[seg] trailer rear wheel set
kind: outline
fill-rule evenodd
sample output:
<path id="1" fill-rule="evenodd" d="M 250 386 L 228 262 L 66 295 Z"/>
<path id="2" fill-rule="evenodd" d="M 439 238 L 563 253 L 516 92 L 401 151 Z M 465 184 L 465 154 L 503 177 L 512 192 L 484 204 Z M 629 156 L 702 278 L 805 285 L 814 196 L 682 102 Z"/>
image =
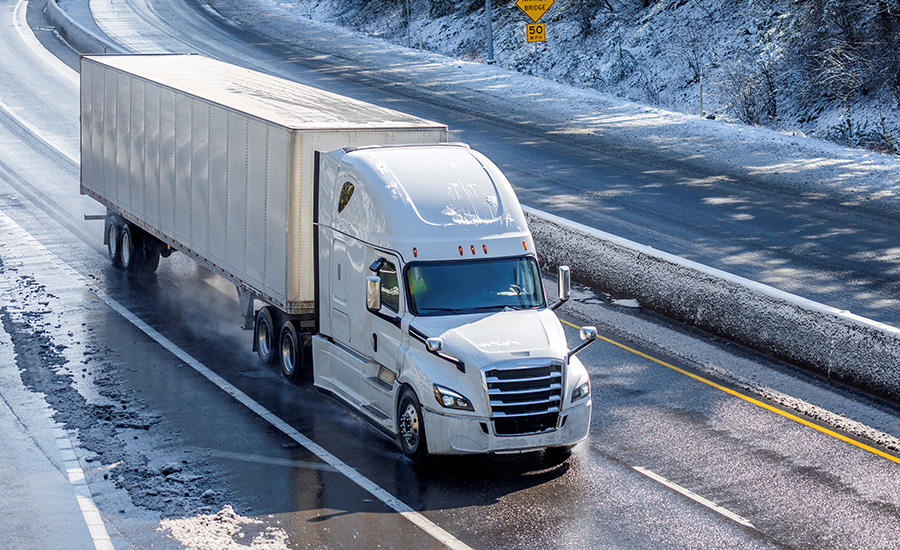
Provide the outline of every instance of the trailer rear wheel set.
<path id="1" fill-rule="evenodd" d="M 267 366 L 278 362 L 284 375 L 289 381 L 297 382 L 311 373 L 312 358 L 311 337 L 309 333 L 299 331 L 293 319 L 271 306 L 265 305 L 256 311 L 253 339 L 253 350 L 257 352 L 261 362 Z M 104 239 L 109 257 L 115 268 L 134 274 L 153 274 L 158 268 L 160 257 L 168 257 L 173 250 L 153 236 L 114 213 L 110 213 L 106 217 Z"/>
<path id="2" fill-rule="evenodd" d="M 161 256 L 167 256 L 171 254 L 171 250 L 163 243 L 140 228 L 132 224 L 116 214 L 111 213 L 106 216 L 106 226 L 104 238 L 110 260 L 116 268 L 131 273 L 139 273 L 148 274 L 156 271 Z"/>

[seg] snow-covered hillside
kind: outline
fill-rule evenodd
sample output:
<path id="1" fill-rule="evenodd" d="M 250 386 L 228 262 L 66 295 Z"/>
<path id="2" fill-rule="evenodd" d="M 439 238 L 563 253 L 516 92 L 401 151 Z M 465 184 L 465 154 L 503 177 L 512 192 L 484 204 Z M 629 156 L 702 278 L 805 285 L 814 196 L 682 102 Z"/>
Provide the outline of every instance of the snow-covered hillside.
<path id="1" fill-rule="evenodd" d="M 557 0 L 540 20 L 546 25 L 546 43 L 525 43 L 525 25 L 530 21 L 512 0 L 493 2 L 494 60 L 499 66 L 683 113 L 701 114 L 717 119 L 755 124 L 895 154 L 900 152 L 900 77 L 895 49 L 900 48 L 900 0 L 731 0 Z M 445 2 L 425 0 L 253 0 L 275 12 L 338 24 L 395 43 L 482 63 L 486 57 L 484 0 Z"/>

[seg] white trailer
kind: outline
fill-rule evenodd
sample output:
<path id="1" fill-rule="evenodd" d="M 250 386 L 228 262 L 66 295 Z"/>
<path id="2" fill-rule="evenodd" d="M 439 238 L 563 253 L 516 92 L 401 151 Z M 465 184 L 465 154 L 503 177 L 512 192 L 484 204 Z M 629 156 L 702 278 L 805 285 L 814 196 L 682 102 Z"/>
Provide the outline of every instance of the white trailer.
<path id="1" fill-rule="evenodd" d="M 104 240 L 114 265 L 131 273 L 153 273 L 162 257 L 178 250 L 236 285 L 246 329 L 254 330 L 253 347 L 264 362 L 280 362 L 286 377 L 309 371 L 317 387 L 350 405 L 380 430 L 397 436 L 406 455 L 418 459 L 432 453 L 496 452 L 570 446 L 586 437 L 590 416 L 590 384 L 585 369 L 566 345 L 561 325 L 544 298 L 532 239 L 512 188 L 492 162 L 461 144 L 447 144 L 448 131 L 444 125 L 196 55 L 114 55 L 81 58 L 81 191 L 107 206 Z M 560 298 L 567 298 L 568 270 L 561 270 Z M 591 341 L 596 333 L 588 328 L 583 335 Z"/>

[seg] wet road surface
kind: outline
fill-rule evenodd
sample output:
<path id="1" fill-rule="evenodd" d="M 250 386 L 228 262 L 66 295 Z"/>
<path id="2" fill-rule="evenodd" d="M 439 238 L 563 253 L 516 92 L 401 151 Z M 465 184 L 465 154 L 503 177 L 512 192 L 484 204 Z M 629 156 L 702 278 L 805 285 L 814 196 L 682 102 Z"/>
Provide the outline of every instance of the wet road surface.
<path id="1" fill-rule="evenodd" d="M 538 454 L 440 459 L 423 468 L 402 459 L 395 445 L 335 402 L 306 385 L 293 386 L 257 362 L 249 347 L 249 334 L 238 329 L 240 318 L 233 288 L 178 255 L 163 261 L 158 275 L 135 281 L 109 267 L 101 241 L 102 223 L 83 221 L 82 214 L 100 209 L 77 195 L 77 166 L 71 158 L 71 133 L 78 130 L 64 106 L 74 107 L 78 92 L 53 70 L 45 69 L 41 80 L 56 91 L 52 103 L 36 94 L 14 95 L 12 77 L 21 68 L 6 72 L 0 135 L 0 212 L 9 219 L 0 249 L 3 327 L 15 349 L 16 365 L 4 365 L 57 410 L 56 419 L 79 437 L 78 457 L 116 548 L 177 548 L 190 545 L 174 536 L 175 528 L 159 532 L 160 519 L 179 521 L 220 512 L 227 503 L 240 515 L 261 522 L 247 527 L 248 538 L 272 536 L 291 548 L 442 547 L 435 534 L 448 533 L 453 544 L 483 548 L 891 548 L 898 539 L 898 464 L 731 395 L 620 347 L 598 342 L 580 354 L 592 375 L 594 412 L 590 437 L 565 460 Z M 345 464 L 427 520 L 413 522 L 334 468 Z M 195 369 L 193 360 L 273 414 L 277 424 L 264 419 Z M 847 389 L 828 389 L 849 403 L 869 400 Z M 329 453 L 322 456 L 299 443 L 292 429 Z M 897 410 L 875 401 L 874 409 L 896 424 Z M 602 324 L 608 305 L 598 304 L 596 318 L 569 320 Z M 135 327 L 129 317 L 147 325 L 162 341 Z M 735 350 L 720 361 L 746 360 L 746 353 Z M 42 67 L 22 56 L 29 75 Z"/>

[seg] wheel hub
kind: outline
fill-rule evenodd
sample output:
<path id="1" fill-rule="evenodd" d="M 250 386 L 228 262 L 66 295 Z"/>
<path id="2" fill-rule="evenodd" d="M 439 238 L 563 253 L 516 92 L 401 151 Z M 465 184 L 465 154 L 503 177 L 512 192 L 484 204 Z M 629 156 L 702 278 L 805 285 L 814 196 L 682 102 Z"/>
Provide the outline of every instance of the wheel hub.
<path id="1" fill-rule="evenodd" d="M 282 361 L 283 369 L 286 375 L 291 375 L 293 372 L 295 367 L 294 350 L 294 345 L 293 340 L 289 337 L 285 336 L 282 340 L 281 353 L 282 351 Z"/>
<path id="2" fill-rule="evenodd" d="M 265 357 L 268 357 L 271 352 L 271 333 L 270 335 L 271 328 L 266 321 L 261 321 L 258 331 L 257 343 L 260 354 Z"/>
<path id="3" fill-rule="evenodd" d="M 415 409 L 412 403 L 408 403 L 403 412 L 400 419 L 400 429 L 401 435 L 408 448 L 415 448 L 418 443 L 419 435 L 419 419 Z"/>

